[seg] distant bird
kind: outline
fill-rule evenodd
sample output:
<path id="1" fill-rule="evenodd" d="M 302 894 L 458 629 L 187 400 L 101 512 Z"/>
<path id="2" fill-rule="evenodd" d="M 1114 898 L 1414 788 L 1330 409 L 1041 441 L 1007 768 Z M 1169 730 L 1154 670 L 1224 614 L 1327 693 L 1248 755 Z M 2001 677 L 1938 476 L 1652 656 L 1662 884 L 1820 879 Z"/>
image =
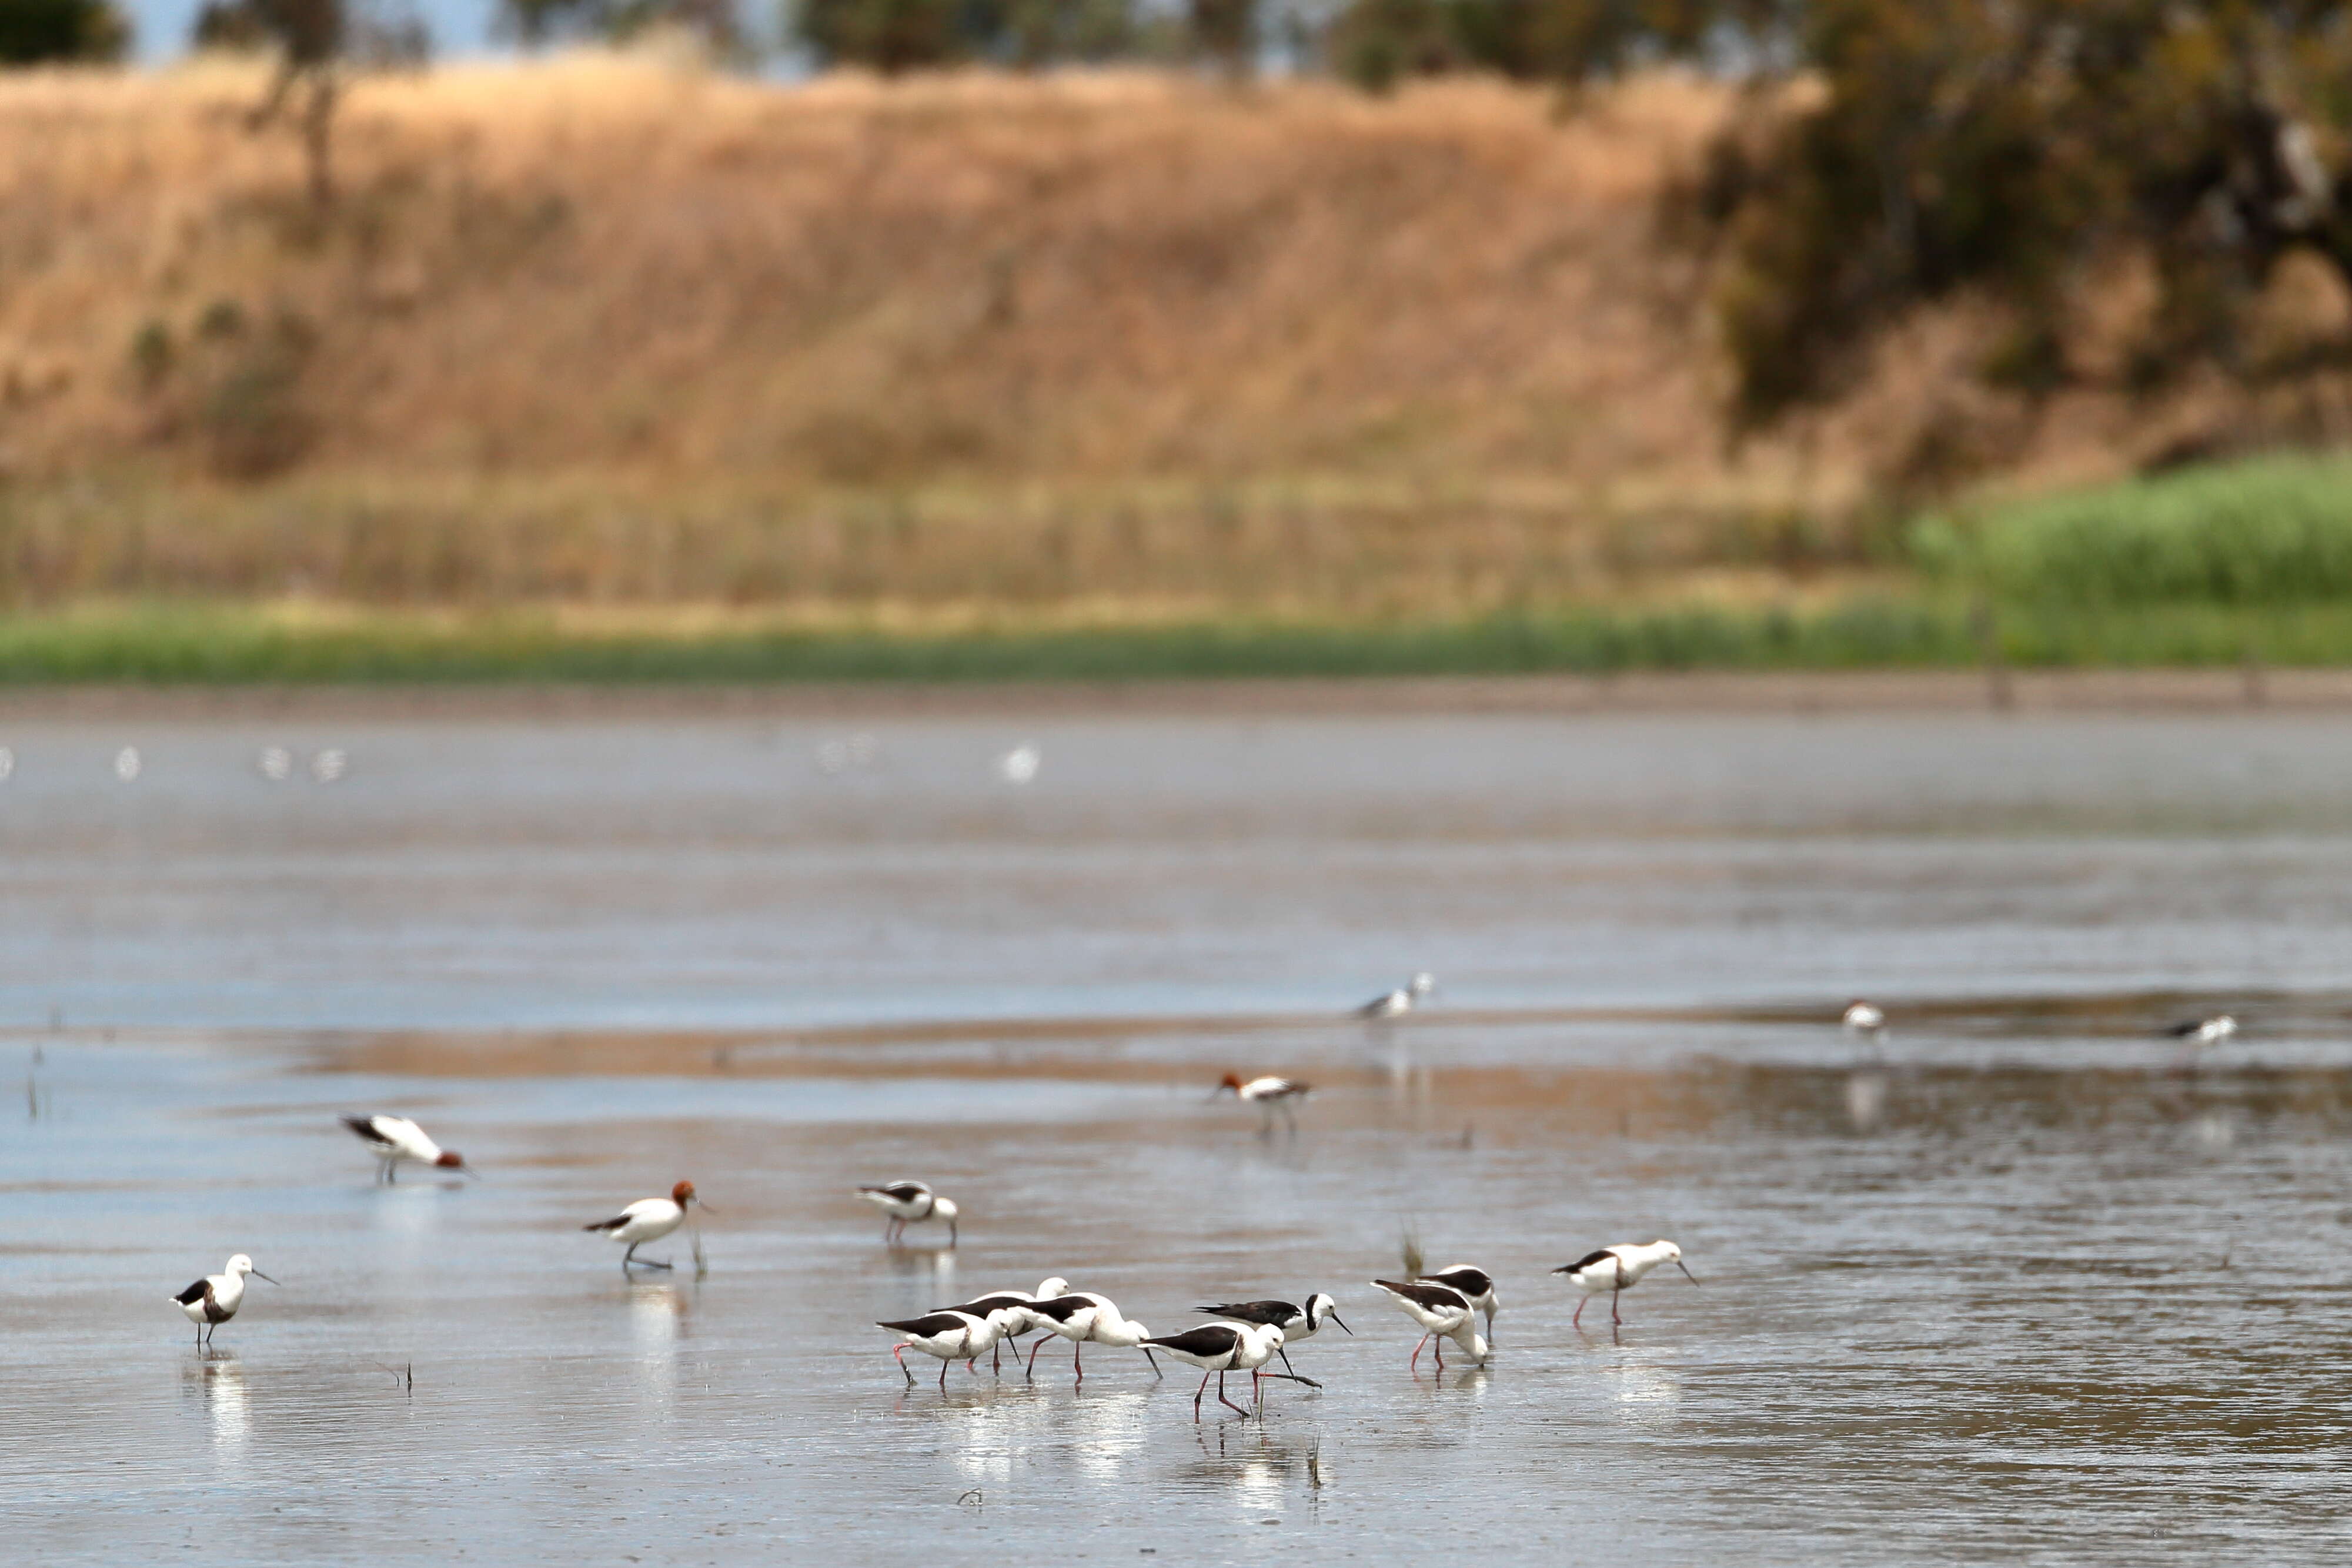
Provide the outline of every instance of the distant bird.
<path id="1" fill-rule="evenodd" d="M 2201 1019 L 2182 1021 L 2168 1027 L 2163 1032 L 2165 1036 L 2200 1047 L 2215 1044 L 2231 1038 L 2238 1032 L 2239 1025 L 2231 1015 L 2219 1014 Z"/>
<path id="2" fill-rule="evenodd" d="M 1033 781 L 1037 775 L 1042 762 L 1042 753 L 1034 744 L 1025 742 L 998 758 L 996 767 L 1000 777 L 1008 783 L 1024 785 Z"/>
<path id="3" fill-rule="evenodd" d="M 379 1113 L 363 1116 L 342 1116 L 343 1124 L 367 1145 L 379 1161 L 377 1179 L 388 1185 L 394 1180 L 398 1165 L 404 1162 L 456 1170 L 471 1177 L 477 1175 L 456 1151 L 444 1151 L 413 1119 Z"/>
<path id="4" fill-rule="evenodd" d="M 1456 1265 L 1415 1277 L 1420 1281 L 1445 1285 L 1455 1290 L 1484 1314 L 1487 1336 L 1491 1342 L 1494 1317 L 1498 1309 L 1494 1280 L 1485 1270 L 1468 1265 Z"/>
<path id="5" fill-rule="evenodd" d="M 1276 1076 L 1263 1076 L 1244 1081 L 1237 1074 L 1227 1072 L 1211 1096 L 1212 1101 L 1229 1092 L 1242 1102 L 1257 1105 L 1262 1113 L 1264 1129 L 1270 1131 L 1277 1111 L 1295 1133 L 1296 1124 L 1295 1104 L 1311 1093 L 1310 1084 Z"/>
<path id="6" fill-rule="evenodd" d="M 1259 1369 L 1281 1349 L 1285 1333 L 1279 1328 L 1257 1323 L 1221 1323 L 1197 1326 L 1174 1335 L 1148 1338 L 1141 1344 L 1164 1350 L 1178 1359 L 1202 1369 L 1204 1375 L 1194 1399 L 1196 1423 L 1200 1419 L 1202 1401 L 1211 1375 L 1217 1375 L 1219 1402 L 1246 1417 L 1252 1413 L 1226 1399 L 1223 1378 L 1227 1371 L 1251 1371 L 1255 1402 L 1263 1409 Z"/>
<path id="7" fill-rule="evenodd" d="M 1371 1282 L 1388 1293 L 1395 1304 L 1426 1332 L 1408 1364 L 1416 1368 L 1418 1356 L 1433 1337 L 1454 1340 L 1475 1362 L 1484 1363 L 1491 1348 L 1476 1330 L 1477 1311 L 1467 1296 L 1454 1287 L 1426 1281 L 1398 1281 L 1376 1280 Z M 1435 1351 L 1437 1371 L 1444 1370 L 1442 1343 Z"/>
<path id="8" fill-rule="evenodd" d="M 1875 1035 L 1885 1029 L 1887 1020 L 1883 1010 L 1866 1000 L 1857 998 L 1852 1001 L 1842 1016 L 1843 1025 L 1848 1031 L 1862 1035 Z"/>
<path id="9" fill-rule="evenodd" d="M 1571 1324 L 1580 1327 L 1580 1312 L 1591 1298 L 1604 1292 L 1612 1295 L 1612 1324 L 1622 1322 L 1616 1298 L 1660 1265 L 1670 1261 L 1696 1284 L 1696 1278 L 1683 1262 L 1681 1249 L 1675 1242 L 1661 1239 L 1646 1245 L 1621 1244 L 1601 1249 L 1551 1272 L 1567 1276 L 1582 1293 Z"/>
<path id="10" fill-rule="evenodd" d="M 995 1348 L 992 1369 L 1001 1372 L 1001 1353 L 1003 1343 L 1013 1343 L 1038 1326 L 1027 1308 L 1034 1303 L 1067 1293 L 1067 1281 L 1057 1276 L 1043 1281 L 1034 1293 L 1014 1289 L 991 1293 L 951 1307 L 935 1309 L 941 1312 L 956 1312 L 996 1321 L 1001 1337 Z"/>
<path id="11" fill-rule="evenodd" d="M 858 1187 L 858 1196 L 882 1207 L 891 1217 L 883 1238 L 887 1245 L 902 1240 L 907 1224 L 939 1218 L 948 1222 L 950 1249 L 958 1244 L 959 1207 L 953 1201 L 938 1195 L 925 1182 L 899 1181 L 880 1186 Z"/>
<path id="12" fill-rule="evenodd" d="M 249 1256 L 241 1253 L 230 1257 L 222 1274 L 207 1276 L 194 1282 L 172 1299 L 196 1327 L 196 1347 L 201 1353 L 219 1324 L 232 1319 L 239 1310 L 245 1291 L 245 1276 L 250 1274 L 275 1284 L 276 1281 L 256 1270 Z"/>
<path id="13" fill-rule="evenodd" d="M 1370 1020 L 1383 1021 L 1400 1018 L 1413 1010 L 1434 988 L 1434 978 L 1430 973 L 1423 972 L 1414 975 L 1405 987 L 1391 990 L 1363 1004 L 1354 1009 L 1355 1016 Z"/>
<path id="14" fill-rule="evenodd" d="M 1126 1319 L 1111 1299 L 1096 1292 L 1067 1292 L 1052 1298 L 1038 1300 L 1024 1309 L 1031 1322 L 1054 1335 L 1071 1341 L 1074 1345 L 1074 1371 L 1083 1379 L 1082 1346 L 1089 1341 L 1119 1348 L 1142 1348 L 1156 1375 L 1160 1369 L 1146 1343 L 1150 1331 L 1140 1323 Z M 1030 1354 L 1028 1370 L 1033 1371 L 1036 1355 L 1045 1343 L 1042 1338 Z"/>
<path id="15" fill-rule="evenodd" d="M 911 1387 L 915 1378 L 903 1361 L 904 1350 L 913 1347 L 941 1359 L 940 1386 L 944 1393 L 948 1363 L 964 1358 L 970 1366 L 979 1354 L 993 1349 L 1003 1335 L 994 1321 L 958 1311 L 942 1311 L 910 1320 L 879 1322 L 876 1325 L 902 1335 L 902 1342 L 893 1352 Z"/>
<path id="16" fill-rule="evenodd" d="M 626 1248 L 622 1263 L 625 1273 L 634 1265 L 634 1253 L 640 1245 L 671 1235 L 686 1220 L 688 1206 L 699 1203 L 693 1183 L 682 1180 L 676 1184 L 669 1197 L 642 1199 L 630 1203 L 615 1217 L 582 1227 L 584 1231 L 603 1233 Z M 640 1266 L 667 1270 L 673 1266 L 666 1261 L 649 1261 Z"/>
<path id="17" fill-rule="evenodd" d="M 1304 1307 L 1276 1299 L 1198 1307 L 1194 1310 L 1216 1317 L 1282 1329 L 1286 1343 L 1276 1348 L 1286 1369 L 1295 1375 L 1296 1369 L 1287 1360 L 1286 1343 L 1300 1343 L 1314 1336 L 1326 1320 L 1334 1323 L 1352 1337 L 1352 1331 L 1337 1316 L 1335 1298 L 1320 1291 L 1307 1296 Z"/>

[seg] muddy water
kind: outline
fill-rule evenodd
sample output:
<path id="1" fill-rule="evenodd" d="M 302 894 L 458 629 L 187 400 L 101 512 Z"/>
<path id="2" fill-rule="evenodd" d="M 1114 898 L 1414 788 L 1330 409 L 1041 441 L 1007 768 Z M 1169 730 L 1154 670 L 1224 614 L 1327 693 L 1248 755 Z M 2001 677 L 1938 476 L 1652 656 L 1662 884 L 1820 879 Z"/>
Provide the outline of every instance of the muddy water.
<path id="1" fill-rule="evenodd" d="M 2352 733 L 2323 720 L 1868 720 L 923 722 L 857 729 L 751 724 L 17 729 L 0 800 L 0 1054 L 9 1097 L 0 1147 L 0 1519 L 26 1559 L 764 1561 L 823 1549 L 846 1562 L 1391 1560 L 1408 1544 L 1517 1561 L 1845 1563 L 2338 1558 L 2344 1552 L 2352 1094 Z M 1355 1336 L 1327 1329 L 1248 1422 L 1125 1353 L 1047 1347 L 1032 1379 L 926 1364 L 909 1390 L 870 1322 L 1053 1272 L 1108 1293 L 1162 1333 L 1203 1301 L 1330 1289 Z M 1369 1288 L 1412 1239 L 1432 1265 L 1475 1260 L 1502 1281 L 1496 1353 L 1486 1368 L 1407 1366 L 1415 1332 Z M 486 1170 L 480 1184 L 374 1186 L 337 1112 L 411 1110 Z M 577 1227 L 688 1175 L 710 1200 L 699 1280 L 685 1234 L 647 1250 L 681 1269 L 625 1282 L 613 1248 Z M 1607 1240 L 1675 1237 L 1701 1282 L 1658 1275 L 1577 1328 L 1551 1269 Z M 920 1229 L 893 1250 L 846 1186 L 923 1174 L 965 1202 L 961 1248 Z M 272 1275 L 204 1359 L 165 1295 L 239 1249 Z M 1291 1071 L 1320 1085 L 1294 1138 L 1204 1094 L 1227 1067 Z M 1423 966 L 1444 984 L 1426 1017 L 1372 1032 L 1339 1010 Z M 2245 1020 L 2240 1040 L 2193 1061 L 2151 1029 L 2216 1006 Z M 1875 1047 L 1822 1021 L 1864 991 L 1896 1015 Z M 1028 742 L 1036 776 L 1009 782 L 1001 758 Z"/>

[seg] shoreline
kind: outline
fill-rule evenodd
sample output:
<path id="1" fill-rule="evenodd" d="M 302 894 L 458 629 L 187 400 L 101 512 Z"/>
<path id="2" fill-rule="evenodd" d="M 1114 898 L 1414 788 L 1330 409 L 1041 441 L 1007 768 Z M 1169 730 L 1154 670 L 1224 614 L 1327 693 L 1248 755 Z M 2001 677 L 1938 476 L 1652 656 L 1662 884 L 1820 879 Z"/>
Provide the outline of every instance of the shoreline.
<path id="1" fill-rule="evenodd" d="M 170 720 L 590 721 L 646 718 L 859 720 L 973 716 L 1056 717 L 1190 716 L 1342 717 L 1464 714 L 1577 716 L 1754 713 L 1797 716 L 1929 712 L 2007 714 L 2352 712 L 2352 669 L 2259 669 L 1781 672 L 1638 672 L 1604 675 L 1165 679 L 1068 681 L 680 683 L 280 684 L 160 685 L 92 683 L 0 686 L 0 723 Z"/>

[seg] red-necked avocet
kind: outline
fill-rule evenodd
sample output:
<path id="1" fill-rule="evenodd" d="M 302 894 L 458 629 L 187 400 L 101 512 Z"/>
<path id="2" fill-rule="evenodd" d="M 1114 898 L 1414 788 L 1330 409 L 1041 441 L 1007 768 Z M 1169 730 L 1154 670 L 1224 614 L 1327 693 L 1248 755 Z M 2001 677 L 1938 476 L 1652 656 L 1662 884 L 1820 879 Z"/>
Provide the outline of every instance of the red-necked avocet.
<path id="1" fill-rule="evenodd" d="M 917 1319 L 879 1322 L 876 1325 L 902 1335 L 902 1342 L 893 1353 L 911 1386 L 914 1375 L 906 1366 L 902 1356 L 906 1348 L 916 1348 L 942 1360 L 940 1385 L 944 1392 L 948 1364 L 957 1359 L 966 1359 L 969 1367 L 978 1354 L 993 1349 L 1003 1336 L 995 1319 L 953 1310 L 931 1312 Z"/>
<path id="2" fill-rule="evenodd" d="M 902 1241 L 907 1225 L 938 1218 L 945 1221 L 949 1228 L 950 1249 L 957 1245 L 960 1209 L 955 1202 L 935 1193 L 928 1184 L 919 1181 L 904 1180 L 878 1186 L 858 1187 L 858 1196 L 879 1206 L 890 1216 L 884 1237 L 887 1245 Z"/>
<path id="3" fill-rule="evenodd" d="M 1272 1326 L 1283 1331 L 1286 1345 L 1276 1347 L 1286 1369 L 1295 1375 L 1295 1368 L 1287 1358 L 1286 1344 L 1313 1338 L 1326 1321 L 1334 1323 L 1352 1337 L 1352 1331 L 1337 1315 L 1335 1299 L 1326 1292 L 1309 1293 L 1303 1306 L 1275 1299 L 1199 1307 L 1195 1310 L 1210 1315 L 1243 1322 Z"/>
<path id="4" fill-rule="evenodd" d="M 1261 1367 L 1282 1348 L 1283 1331 L 1271 1325 L 1244 1322 L 1201 1325 L 1171 1336 L 1147 1337 L 1140 1343 L 1166 1351 L 1177 1358 L 1203 1370 L 1204 1375 L 1194 1399 L 1196 1422 L 1200 1419 L 1201 1403 L 1212 1374 L 1217 1377 L 1219 1401 L 1245 1417 L 1251 1413 L 1226 1398 L 1223 1376 L 1229 1371 L 1250 1371 L 1256 1402 L 1262 1410 Z"/>
<path id="5" fill-rule="evenodd" d="M 342 1123 L 370 1148 L 379 1162 L 377 1180 L 389 1184 L 394 1180 L 398 1165 L 404 1162 L 454 1170 L 469 1176 L 477 1175 L 457 1152 L 443 1150 L 413 1119 L 379 1113 L 363 1116 L 344 1116 Z"/>
<path id="6" fill-rule="evenodd" d="M 1066 1292 L 1051 1297 L 1042 1295 L 1023 1310 L 1033 1325 L 1074 1343 L 1074 1373 L 1083 1379 L 1082 1347 L 1088 1341 L 1118 1348 L 1142 1348 L 1156 1375 L 1160 1371 L 1146 1343 L 1150 1332 L 1140 1323 L 1125 1318 L 1111 1298 L 1091 1291 Z M 1034 1359 L 1045 1342 L 1042 1337 L 1030 1354 L 1028 1370 L 1033 1373 Z"/>
<path id="7" fill-rule="evenodd" d="M 1681 1249 L 1675 1242 L 1662 1239 L 1644 1245 L 1619 1244 L 1595 1250 L 1573 1263 L 1551 1271 L 1567 1277 L 1582 1293 L 1571 1324 L 1580 1327 L 1580 1313 L 1591 1298 L 1605 1292 L 1612 1295 L 1612 1324 L 1621 1322 L 1617 1297 L 1659 1266 L 1670 1261 L 1696 1284 L 1696 1278 L 1683 1262 Z"/>
<path id="8" fill-rule="evenodd" d="M 1452 1339 L 1474 1362 L 1484 1363 L 1489 1354 L 1489 1346 L 1476 1330 L 1477 1312 L 1468 1298 L 1454 1287 L 1422 1281 L 1398 1281 L 1375 1280 L 1373 1283 L 1390 1295 L 1394 1303 L 1425 1331 L 1408 1364 L 1417 1368 L 1418 1356 L 1433 1338 Z M 1435 1351 L 1437 1370 L 1443 1371 L 1442 1343 Z"/>
<path id="9" fill-rule="evenodd" d="M 1418 1277 L 1420 1281 L 1445 1285 L 1457 1291 L 1484 1314 L 1487 1336 L 1491 1342 L 1494 1320 L 1498 1306 L 1494 1280 L 1485 1270 L 1470 1265 L 1455 1265 Z"/>
<path id="10" fill-rule="evenodd" d="M 2219 1014 L 2201 1019 L 2186 1020 L 2168 1027 L 2163 1031 L 2167 1037 L 2182 1040 L 2191 1046 L 2200 1047 L 2216 1044 L 2235 1036 L 2239 1029 L 2238 1021 L 2229 1014 Z"/>
<path id="11" fill-rule="evenodd" d="M 1433 975 L 1423 972 L 1415 974 L 1406 986 L 1391 990 L 1354 1009 L 1356 1017 L 1376 1021 L 1384 1021 L 1402 1017 L 1413 1010 L 1435 988 Z"/>
<path id="12" fill-rule="evenodd" d="M 1003 1343 L 1013 1343 L 1018 1359 L 1017 1339 L 1034 1330 L 1038 1323 L 1028 1309 L 1033 1303 L 1064 1295 L 1068 1290 L 1066 1279 L 1053 1277 L 1042 1281 L 1035 1293 L 1014 1289 L 993 1292 L 938 1311 L 961 1312 L 996 1321 L 1001 1339 L 992 1354 L 992 1369 L 1001 1372 L 1001 1351 Z"/>
<path id="13" fill-rule="evenodd" d="M 613 1218 L 583 1226 L 583 1231 L 603 1233 L 626 1247 L 622 1263 L 625 1273 L 634 1265 L 666 1270 L 673 1266 L 666 1260 L 634 1264 L 634 1253 L 639 1245 L 671 1235 L 686 1221 L 688 1206 L 700 1203 L 692 1182 L 682 1180 L 676 1184 L 669 1197 L 635 1200 Z"/>
<path id="14" fill-rule="evenodd" d="M 240 1253 L 229 1258 L 222 1273 L 199 1279 L 172 1298 L 196 1328 L 196 1346 L 201 1352 L 219 1324 L 231 1320 L 240 1308 L 245 1290 L 245 1277 L 249 1274 L 273 1283 L 278 1282 L 256 1269 L 249 1256 Z"/>
<path id="15" fill-rule="evenodd" d="M 1862 1035 L 1874 1035 L 1885 1030 L 1886 1019 L 1884 1010 L 1864 999 L 1854 998 L 1842 1015 L 1843 1027 L 1849 1031 Z"/>
<path id="16" fill-rule="evenodd" d="M 1211 1097 L 1212 1101 L 1230 1092 L 1240 1101 L 1256 1105 L 1262 1113 L 1264 1128 L 1270 1131 L 1276 1113 L 1279 1112 L 1292 1130 L 1296 1131 L 1295 1105 L 1311 1093 L 1310 1084 L 1276 1076 L 1263 1076 L 1244 1081 L 1237 1073 L 1226 1073 Z"/>

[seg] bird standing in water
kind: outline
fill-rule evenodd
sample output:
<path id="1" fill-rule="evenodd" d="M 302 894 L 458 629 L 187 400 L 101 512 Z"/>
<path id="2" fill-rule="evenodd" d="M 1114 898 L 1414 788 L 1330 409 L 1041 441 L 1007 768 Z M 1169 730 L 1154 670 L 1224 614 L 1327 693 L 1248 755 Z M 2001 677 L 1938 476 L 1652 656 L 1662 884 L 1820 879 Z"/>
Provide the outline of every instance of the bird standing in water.
<path id="1" fill-rule="evenodd" d="M 345 1125 L 369 1146 L 379 1161 L 378 1180 L 388 1185 L 394 1181 L 398 1166 L 404 1162 L 453 1170 L 471 1177 L 477 1175 L 456 1151 L 444 1151 L 413 1119 L 378 1113 L 341 1118 Z"/>
<path id="2" fill-rule="evenodd" d="M 1580 1327 L 1580 1312 L 1591 1298 L 1601 1293 L 1612 1294 L 1612 1325 L 1622 1322 L 1616 1298 L 1660 1265 L 1670 1261 L 1696 1284 L 1696 1278 L 1682 1261 L 1682 1251 L 1675 1242 L 1661 1239 L 1646 1245 L 1619 1244 L 1595 1250 L 1576 1261 L 1551 1271 L 1567 1276 L 1582 1293 L 1571 1325 Z"/>
<path id="3" fill-rule="evenodd" d="M 248 1256 L 241 1253 L 230 1257 L 222 1273 L 199 1279 L 172 1298 L 196 1328 L 196 1346 L 201 1353 L 219 1324 L 232 1319 L 239 1310 L 245 1291 L 245 1276 L 251 1275 L 277 1284 L 270 1277 L 257 1270 Z"/>
<path id="4" fill-rule="evenodd" d="M 633 1256 L 639 1245 L 671 1235 L 686 1221 L 688 1206 L 699 1203 L 692 1182 L 682 1180 L 676 1184 L 669 1197 L 639 1199 L 628 1205 L 615 1217 L 582 1227 L 584 1231 L 601 1233 L 627 1247 L 621 1263 L 625 1275 L 633 1265 L 667 1270 L 673 1266 L 666 1261 L 635 1262 Z"/>

